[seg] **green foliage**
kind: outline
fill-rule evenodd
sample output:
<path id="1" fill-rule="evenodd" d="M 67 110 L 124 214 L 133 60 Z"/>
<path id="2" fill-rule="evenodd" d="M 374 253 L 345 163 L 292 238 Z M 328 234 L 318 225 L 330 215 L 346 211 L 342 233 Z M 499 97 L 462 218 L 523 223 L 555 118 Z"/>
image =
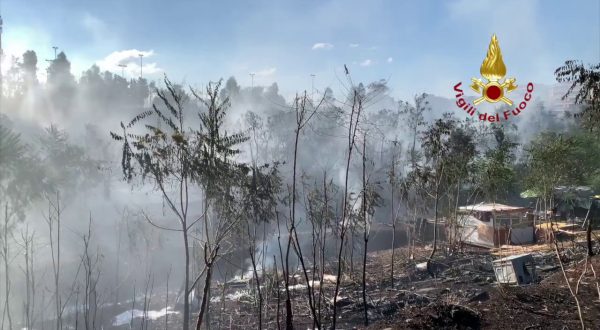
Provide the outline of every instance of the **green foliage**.
<path id="1" fill-rule="evenodd" d="M 489 200 L 495 201 L 502 195 L 507 196 L 510 188 L 515 180 L 515 175 L 513 165 L 515 158 L 514 152 L 517 145 L 507 135 L 504 127 L 500 126 L 492 126 L 492 132 L 495 142 L 495 146 L 486 151 L 483 157 L 477 160 L 475 164 L 476 183 L 483 194 Z"/>
<path id="2" fill-rule="evenodd" d="M 575 104 L 583 104 L 583 109 L 577 115 L 582 126 L 590 131 L 600 133 L 600 63 L 592 65 L 586 66 L 579 61 L 569 60 L 562 66 L 555 70 L 555 76 L 558 82 L 563 82 L 570 83 L 570 87 L 562 98 L 565 99 L 569 96 L 575 93 Z"/>
<path id="3" fill-rule="evenodd" d="M 71 67 L 71 64 L 64 52 L 60 52 L 57 56 L 56 59 L 52 60 L 50 65 L 48 69 L 48 83 L 57 84 L 66 84 L 71 85 L 75 83 L 74 78 L 70 71 Z"/>
<path id="4" fill-rule="evenodd" d="M 411 164 L 415 164 L 421 159 L 416 148 L 416 142 L 418 135 L 422 134 L 420 127 L 425 125 L 424 114 L 426 111 L 430 111 L 431 109 L 427 100 L 428 95 L 424 93 L 419 95 L 415 96 L 414 100 L 415 102 L 414 106 L 406 102 L 399 102 L 400 111 L 400 115 L 406 117 L 406 124 L 409 130 L 411 131 L 413 139 L 410 149 L 410 158 Z"/>
<path id="5" fill-rule="evenodd" d="M 81 192 L 99 182 L 101 178 L 101 174 L 99 170 L 100 163 L 88 156 L 85 149 L 69 142 L 69 138 L 65 131 L 60 129 L 56 125 L 52 125 L 45 129 L 43 135 L 39 137 L 38 142 L 41 148 L 39 155 L 42 166 L 43 164 L 44 185 L 42 189 L 47 192 L 54 192 L 58 190 L 62 191 L 67 194 L 72 194 L 76 192 Z"/>
<path id="6" fill-rule="evenodd" d="M 376 209 L 384 205 L 384 200 L 381 194 L 383 188 L 379 182 L 367 182 L 366 188 L 367 189 L 360 194 L 364 194 L 365 199 L 366 203 L 366 209 L 367 213 L 371 218 L 374 214 Z"/>
<path id="7" fill-rule="evenodd" d="M 256 223 L 268 221 L 274 217 L 274 211 L 277 204 L 277 197 L 280 191 L 281 183 L 281 179 L 278 169 L 279 164 L 275 163 L 273 166 L 266 164 L 259 166 L 253 166 L 247 175 L 244 175 L 241 181 L 241 203 L 239 211 L 251 221 Z"/>
<path id="8" fill-rule="evenodd" d="M 328 181 L 326 181 L 321 184 L 314 182 L 312 189 L 308 188 L 308 184 L 305 182 L 305 189 L 310 189 L 306 197 L 307 218 L 317 227 L 324 226 L 322 227 L 332 226 L 335 218 L 335 202 L 332 202 L 337 194 L 339 188 L 334 184 L 332 178 Z"/>
<path id="9" fill-rule="evenodd" d="M 600 139 L 592 133 L 582 131 L 572 135 L 561 135 L 554 133 L 542 133 L 527 146 L 526 170 L 528 174 L 525 181 L 526 187 L 536 192 L 541 193 L 559 185 L 573 186 L 578 185 L 586 185 L 591 187 L 596 191 L 600 191 Z"/>
<path id="10" fill-rule="evenodd" d="M 584 132 L 580 132 L 572 137 L 576 141 L 574 149 L 572 151 L 573 166 L 577 167 L 579 173 L 576 174 L 577 181 L 589 186 L 593 188 L 596 192 L 600 192 L 600 138 L 592 133 Z"/>
<path id="11" fill-rule="evenodd" d="M 445 114 L 443 118 L 438 119 L 432 124 L 428 126 L 426 130 L 422 133 L 422 149 L 424 157 L 423 163 L 415 170 L 416 174 L 420 177 L 420 181 L 425 184 L 439 185 L 444 174 L 445 168 L 448 163 L 448 156 L 451 150 L 450 138 L 457 125 L 456 121 L 450 114 Z"/>
<path id="12" fill-rule="evenodd" d="M 236 164 L 231 162 L 231 158 L 237 155 L 240 151 L 235 147 L 249 139 L 244 133 L 238 133 L 230 135 L 223 129 L 224 119 L 230 106 L 229 96 L 224 95 L 224 98 L 220 97 L 219 92 L 222 81 L 220 81 L 215 84 L 209 84 L 206 89 L 207 94 L 207 98 L 204 98 L 195 93 L 196 99 L 202 103 L 205 107 L 206 111 L 198 113 L 201 123 L 200 129 L 194 133 L 197 135 L 196 155 L 198 180 L 203 184 L 209 197 L 213 198 L 227 193 L 228 186 L 235 185 L 235 177 L 240 174 L 235 172 L 239 169 Z"/>
<path id="13" fill-rule="evenodd" d="M 29 147 L 22 142 L 19 134 L 14 132 L 7 126 L 0 124 L 0 201 L 2 201 L 2 213 L 4 217 L 4 208 L 6 205 L 9 216 L 15 215 L 21 220 L 24 216 L 25 210 L 28 205 L 39 196 L 41 191 L 39 185 L 42 180 L 40 168 L 38 166 L 39 160 L 31 155 Z"/>
<path id="14" fill-rule="evenodd" d="M 57 191 L 61 191 L 68 196 L 85 191 L 86 188 L 91 187 L 100 180 L 99 163 L 87 156 L 86 150 L 70 143 L 67 134 L 53 125 L 45 129 L 38 139 L 39 150 L 23 142 L 21 136 L 6 125 L 0 123 L 0 200 L 8 205 L 10 216 L 16 215 L 20 218 L 24 217 L 27 206 L 44 194 L 53 194 Z M 8 122 L 7 118 L 1 119 Z"/>
<path id="15" fill-rule="evenodd" d="M 445 114 L 442 118 L 437 119 L 434 123 L 430 124 L 422 134 L 422 150 L 424 158 L 420 163 L 411 165 L 412 170 L 408 173 L 407 178 L 405 183 L 407 187 L 413 185 L 419 188 L 416 193 L 424 197 L 429 196 L 437 203 L 439 202 L 443 186 L 447 185 L 451 169 L 461 167 L 454 162 L 459 157 L 457 153 L 459 149 L 456 143 L 456 134 L 454 141 L 452 137 L 457 128 L 458 122 L 451 114 Z M 465 151 L 469 149 L 468 146 Z"/>
<path id="16" fill-rule="evenodd" d="M 23 77 L 26 88 L 37 85 L 38 84 L 37 73 L 37 64 L 38 60 L 35 52 L 31 50 L 27 50 L 23 55 L 23 63 L 20 65 L 24 73 L 24 77 Z"/>
<path id="17" fill-rule="evenodd" d="M 440 163 L 446 161 L 446 157 L 449 153 L 451 149 L 450 142 L 450 138 L 457 124 L 456 120 L 450 115 L 445 114 L 443 118 L 437 119 L 433 124 L 429 125 L 427 129 L 423 134 L 423 141 L 422 145 L 425 157 L 428 162 Z"/>
<path id="18" fill-rule="evenodd" d="M 219 202 L 221 209 L 231 208 L 235 196 L 232 187 L 239 187 L 250 170 L 245 166 L 234 162 L 230 159 L 240 152 L 235 147 L 249 138 L 242 134 L 229 135 L 222 128 L 229 104 L 228 98 L 222 99 L 219 92 L 221 82 L 207 85 L 207 99 L 200 96 L 195 90 L 190 90 L 195 99 L 205 106 L 205 110 L 198 113 L 201 125 L 198 129 L 185 128 L 186 109 L 189 105 L 190 99 L 189 95 L 165 78 L 166 89 L 155 91 L 163 106 L 153 105 L 153 110 L 143 112 L 134 117 L 127 125 L 121 123 L 123 134 L 110 133 L 113 139 L 122 143 L 122 166 L 124 178 L 129 181 L 138 176 L 143 180 L 149 179 L 156 183 L 161 190 L 165 190 L 166 185 L 175 182 L 192 181 L 202 186 L 210 199 Z M 141 123 L 152 117 L 156 117 L 161 125 L 155 126 Z M 133 133 L 134 129 L 145 133 Z"/>
<path id="19" fill-rule="evenodd" d="M 451 132 L 448 142 L 448 151 L 446 160 L 447 164 L 448 182 L 453 183 L 460 181 L 463 182 L 470 180 L 470 175 L 473 169 L 473 161 L 477 154 L 474 138 L 474 130 L 468 126 L 463 127 L 458 127 Z"/>
<path id="20" fill-rule="evenodd" d="M 574 185 L 583 183 L 583 167 L 579 160 L 575 158 L 576 154 L 581 152 L 582 143 L 577 138 L 549 132 L 545 132 L 536 137 L 525 149 L 526 153 L 526 163 L 527 175 L 525 179 L 526 188 L 530 189 L 543 197 L 550 197 L 554 188 L 560 185 Z"/>
<path id="21" fill-rule="evenodd" d="M 124 177 L 129 183 L 135 177 L 139 176 L 142 180 L 149 179 L 156 183 L 161 190 L 165 190 L 167 185 L 173 181 L 184 181 L 194 176 L 195 155 L 196 135 L 191 132 L 184 131 L 183 123 L 185 102 L 189 99 L 184 92 L 175 89 L 171 82 L 165 77 L 166 90 L 156 90 L 157 95 L 163 102 L 164 108 L 160 108 L 154 103 L 153 109 L 142 112 L 132 118 L 126 125 L 121 122 L 121 127 L 123 131 L 121 135 L 111 132 L 111 138 L 123 144 L 121 164 Z M 162 127 L 147 125 L 140 126 L 140 122 L 155 115 Z M 136 129 L 146 131 L 140 134 L 130 132 Z"/>

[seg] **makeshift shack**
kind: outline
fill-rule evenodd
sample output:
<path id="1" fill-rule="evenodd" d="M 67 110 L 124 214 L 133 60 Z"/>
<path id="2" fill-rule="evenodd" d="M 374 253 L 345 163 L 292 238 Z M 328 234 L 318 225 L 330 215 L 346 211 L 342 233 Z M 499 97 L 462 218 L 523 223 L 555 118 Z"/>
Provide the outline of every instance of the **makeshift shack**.
<path id="1" fill-rule="evenodd" d="M 511 206 L 495 203 L 479 203 L 479 204 L 463 206 L 459 207 L 459 216 L 455 225 L 456 227 L 450 229 L 455 231 L 460 241 L 465 244 L 470 245 L 487 248 L 498 247 L 502 245 L 534 243 L 534 235 L 533 216 L 528 208 L 524 207 Z"/>
<path id="2" fill-rule="evenodd" d="M 552 197 L 545 203 L 538 192 L 532 190 L 528 190 L 521 193 L 521 197 L 531 199 L 532 206 L 535 200 L 535 209 L 534 213 L 537 215 L 535 220 L 536 234 L 537 241 L 544 242 L 552 241 L 556 235 L 574 236 L 584 231 L 587 225 L 590 221 L 597 226 L 598 221 L 592 220 L 600 218 L 600 207 L 599 196 L 595 194 L 591 187 L 583 186 L 558 186 L 553 189 Z"/>

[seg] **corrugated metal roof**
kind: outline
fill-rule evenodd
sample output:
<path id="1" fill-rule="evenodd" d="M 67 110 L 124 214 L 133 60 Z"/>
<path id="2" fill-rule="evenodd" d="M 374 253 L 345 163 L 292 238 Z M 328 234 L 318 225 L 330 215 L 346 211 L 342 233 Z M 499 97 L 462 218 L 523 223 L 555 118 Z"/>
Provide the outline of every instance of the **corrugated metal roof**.
<path id="1" fill-rule="evenodd" d="M 493 259 L 493 263 L 500 263 L 506 261 L 511 261 L 517 259 L 524 258 L 528 258 L 528 259 L 532 258 L 531 254 L 527 253 L 522 254 L 509 256 L 502 258 L 494 260 Z"/>
<path id="2" fill-rule="evenodd" d="M 479 203 L 479 204 L 463 206 L 459 207 L 459 211 L 478 212 L 514 212 L 525 211 L 529 208 L 523 207 L 512 206 L 496 203 Z"/>

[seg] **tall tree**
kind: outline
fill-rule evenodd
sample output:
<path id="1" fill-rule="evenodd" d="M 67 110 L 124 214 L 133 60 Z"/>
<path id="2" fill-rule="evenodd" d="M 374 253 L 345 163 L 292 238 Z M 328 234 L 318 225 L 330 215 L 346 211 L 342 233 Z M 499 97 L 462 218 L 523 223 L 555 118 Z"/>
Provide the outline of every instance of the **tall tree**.
<path id="1" fill-rule="evenodd" d="M 569 60 L 562 66 L 555 70 L 555 76 L 558 82 L 570 83 L 570 87 L 562 98 L 565 99 L 574 94 L 575 94 L 575 103 L 583 106 L 582 111 L 578 115 L 582 126 L 591 131 L 598 133 L 600 132 L 600 63 L 586 66 L 580 61 Z"/>
<path id="2" fill-rule="evenodd" d="M 459 222 L 458 209 L 462 191 L 464 186 L 473 182 L 474 162 L 477 152 L 474 137 L 474 131 L 468 122 L 463 122 L 457 125 L 456 129 L 451 132 L 448 142 L 449 148 L 447 158 L 446 178 L 447 200 L 446 213 L 450 228 L 458 228 Z M 455 247 L 453 239 L 457 236 L 450 233 L 448 240 L 452 247 Z"/>
<path id="3" fill-rule="evenodd" d="M 442 194 L 442 187 L 448 175 L 448 156 L 451 149 L 450 138 L 457 125 L 456 120 L 449 115 L 444 115 L 444 118 L 438 119 L 425 130 L 422 135 L 423 141 L 424 162 L 414 170 L 417 181 L 420 187 L 429 197 L 433 199 L 434 209 L 433 247 L 430 255 L 427 260 L 427 269 L 431 276 L 434 276 L 431 266 L 431 262 L 437 250 L 438 238 L 438 223 L 439 217 L 440 201 Z"/>
<path id="4" fill-rule="evenodd" d="M 349 182 L 349 175 L 353 151 L 355 151 L 357 134 L 361 123 L 361 115 L 364 109 L 366 96 L 360 84 L 359 88 L 353 88 L 350 95 L 351 103 L 348 129 L 347 132 L 347 153 L 344 180 L 344 187 L 341 218 L 338 225 L 339 245 L 337 260 L 337 268 L 335 288 L 333 300 L 332 327 L 335 330 L 337 321 L 337 302 L 342 273 L 342 255 L 347 232 L 350 225 L 350 216 L 351 212 L 350 205 Z M 346 75 L 351 82 L 349 74 L 347 71 Z"/>
<path id="5" fill-rule="evenodd" d="M 363 135 L 362 162 L 362 180 L 361 203 L 361 212 L 360 216 L 363 228 L 363 250 L 362 285 L 363 312 L 364 325 L 369 326 L 367 295 L 366 270 L 368 246 L 373 218 L 376 208 L 382 205 L 382 199 L 379 193 L 379 184 L 371 180 L 370 176 L 367 176 L 367 135 L 365 132 Z M 374 165 L 374 162 L 370 161 L 371 169 Z"/>
<path id="6" fill-rule="evenodd" d="M 41 189 L 38 183 L 42 181 L 41 171 L 37 165 L 38 161 L 30 152 L 30 148 L 22 141 L 20 135 L 4 124 L 5 118 L 1 118 L 0 123 L 0 217 L 0 254 L 3 262 L 4 284 L 4 306 L 2 322 L 4 328 L 4 315 L 8 320 L 8 329 L 13 327 L 10 308 L 11 296 L 10 264 L 14 257 L 10 248 L 13 244 L 9 241 L 13 235 L 13 230 L 18 222 L 22 221 L 25 217 L 27 206 L 40 196 Z"/>
<path id="7" fill-rule="evenodd" d="M 190 239 L 189 234 L 192 226 L 203 218 L 193 219 L 188 215 L 189 199 L 189 190 L 194 175 L 196 159 L 194 146 L 198 143 L 194 140 L 196 134 L 186 131 L 185 105 L 189 98 L 187 94 L 175 90 L 172 83 L 165 77 L 166 90 L 156 90 L 157 95 L 162 101 L 162 107 L 153 104 L 153 111 L 146 111 L 139 114 L 126 124 L 121 123 L 122 134 L 110 133 L 113 139 L 122 143 L 122 157 L 121 161 L 124 179 L 130 182 L 136 177 L 140 177 L 144 181 L 151 181 L 160 193 L 179 224 L 179 228 L 173 228 L 155 224 L 150 217 L 146 217 L 149 222 L 162 229 L 181 233 L 185 258 L 184 271 L 183 297 L 184 307 L 182 329 L 189 330 L 190 308 L 189 296 L 192 291 L 190 265 Z M 130 131 L 142 125 L 141 121 L 154 115 L 164 127 L 161 128 L 146 124 L 144 134 L 135 134 Z M 176 193 L 170 192 L 173 187 Z"/>
<path id="8" fill-rule="evenodd" d="M 506 128 L 502 126 L 493 126 L 491 132 L 493 138 L 492 147 L 485 151 L 483 158 L 479 159 L 476 164 L 476 179 L 479 187 L 484 196 L 490 201 L 494 202 L 503 197 L 507 197 L 511 185 L 514 181 L 514 176 L 513 163 L 515 159 L 515 150 L 517 145 L 507 133 Z"/>
<path id="9" fill-rule="evenodd" d="M 71 72 L 71 64 L 64 52 L 60 52 L 54 60 L 52 60 L 48 70 L 47 84 L 49 88 L 50 96 L 50 100 L 56 109 L 64 113 L 68 113 L 71 109 L 72 101 L 76 92 L 76 84 L 75 79 Z"/>
<path id="10" fill-rule="evenodd" d="M 406 117 L 406 124 L 411 134 L 412 140 L 409 149 L 410 152 L 409 157 L 411 165 L 417 164 L 415 163 L 419 161 L 419 156 L 417 148 L 417 141 L 422 131 L 421 129 L 425 124 L 424 114 L 431 109 L 427 99 L 428 95 L 424 93 L 414 97 L 414 105 L 404 102 L 400 102 L 400 112 L 402 116 Z"/>
<path id="11" fill-rule="evenodd" d="M 67 196 L 81 192 L 99 183 L 101 179 L 101 174 L 99 170 L 100 163 L 89 156 L 85 148 L 72 143 L 67 132 L 55 125 L 51 125 L 44 129 L 43 133 L 38 139 L 38 143 L 40 147 L 39 155 L 44 172 L 45 179 L 43 182 L 45 191 L 53 194 L 60 189 Z"/>
<path id="12" fill-rule="evenodd" d="M 586 183 L 584 177 L 593 173 L 597 168 L 597 163 L 591 168 L 585 166 L 586 160 L 597 155 L 597 151 L 589 154 L 585 153 L 581 153 L 582 148 L 581 143 L 586 140 L 579 140 L 572 136 L 567 136 L 551 132 L 547 133 L 542 133 L 527 145 L 525 149 L 526 155 L 526 168 L 527 174 L 525 180 L 526 187 L 536 193 L 542 200 L 545 213 L 547 215 L 548 210 L 553 208 L 555 188 L 560 185 L 567 185 L 569 186 Z M 589 251 L 591 254 L 591 242 L 587 241 L 590 247 Z"/>
<path id="13" fill-rule="evenodd" d="M 278 164 L 271 165 L 267 164 L 259 166 L 253 164 L 248 175 L 242 180 L 242 195 L 240 208 L 246 224 L 247 235 L 250 242 L 248 249 L 258 296 L 258 317 L 259 321 L 258 328 L 262 330 L 263 302 L 263 293 L 258 272 L 257 247 L 257 228 L 261 226 L 267 226 L 268 221 L 274 217 L 274 212 L 277 202 L 277 198 L 281 185 L 281 181 L 278 171 Z M 262 254 L 264 256 L 264 250 Z"/>
<path id="14" fill-rule="evenodd" d="M 35 51 L 31 50 L 27 50 L 23 55 L 23 61 L 21 65 L 24 74 L 24 78 L 25 88 L 29 89 L 38 85 L 37 72 L 37 64 L 38 60 Z"/>

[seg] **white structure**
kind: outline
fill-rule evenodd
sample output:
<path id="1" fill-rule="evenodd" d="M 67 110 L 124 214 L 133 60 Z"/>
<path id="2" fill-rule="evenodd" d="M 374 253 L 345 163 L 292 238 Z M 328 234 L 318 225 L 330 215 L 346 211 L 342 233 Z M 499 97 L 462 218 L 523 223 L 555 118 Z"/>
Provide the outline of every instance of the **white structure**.
<path id="1" fill-rule="evenodd" d="M 478 204 L 459 207 L 459 217 L 456 232 L 460 241 L 466 244 L 487 248 L 498 247 L 504 244 L 525 244 L 534 242 L 534 235 L 533 218 L 528 215 L 528 208 L 522 207 L 511 206 L 495 203 L 480 203 Z"/>
<path id="2" fill-rule="evenodd" d="M 498 282 L 502 284 L 507 284 L 520 285 L 533 283 L 536 277 L 535 272 L 535 264 L 531 254 L 522 254 L 520 255 L 516 255 L 503 258 L 493 261 L 493 268 Z"/>

